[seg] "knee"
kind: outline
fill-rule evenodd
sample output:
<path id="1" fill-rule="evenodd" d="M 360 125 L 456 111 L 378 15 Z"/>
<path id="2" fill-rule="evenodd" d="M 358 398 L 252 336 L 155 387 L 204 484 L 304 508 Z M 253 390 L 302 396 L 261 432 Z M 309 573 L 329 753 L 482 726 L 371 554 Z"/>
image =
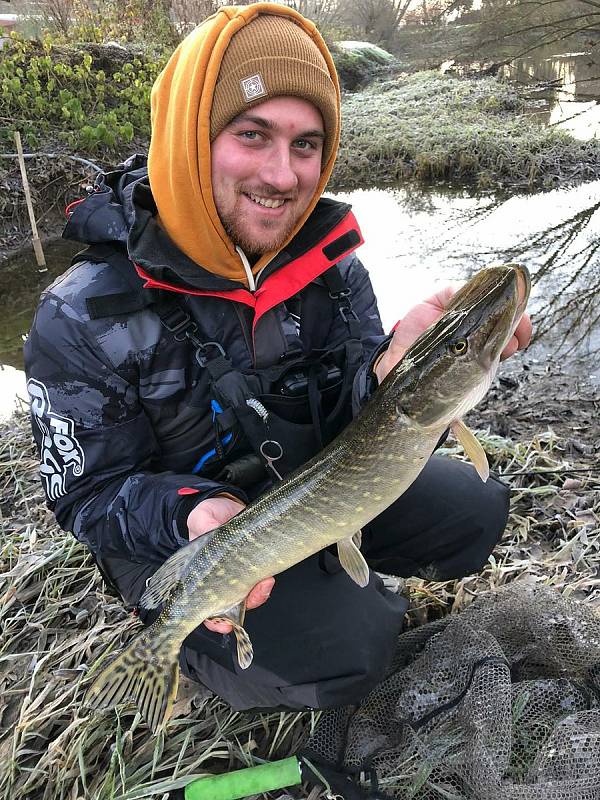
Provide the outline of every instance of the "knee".
<path id="1" fill-rule="evenodd" d="M 242 671 L 237 668 L 231 647 L 224 648 L 209 642 L 205 633 L 197 630 L 186 640 L 181 663 L 184 672 L 222 697 L 236 710 L 277 707 L 295 709 L 338 707 L 355 703 L 368 693 L 384 676 L 393 656 L 407 606 L 405 598 L 385 590 L 379 577 L 373 575 L 367 588 L 356 587 L 344 573 L 318 574 L 312 585 L 316 595 L 304 594 L 305 602 L 290 608 L 291 595 L 283 585 L 284 596 L 279 598 L 274 591 L 275 604 L 254 610 L 246 619 L 247 629 L 254 646 L 254 660 L 248 669 Z M 301 576 L 310 575 L 311 565 L 304 564 L 299 570 Z M 282 581 L 293 582 L 289 573 Z"/>
<path id="2" fill-rule="evenodd" d="M 509 511 L 510 490 L 504 483 L 491 476 L 486 484 L 482 483 L 479 492 L 471 494 L 463 523 L 463 535 L 461 545 L 454 557 L 447 565 L 452 574 L 447 574 L 447 578 L 459 578 L 479 572 L 485 565 L 494 548 L 499 542 L 506 527 Z"/>

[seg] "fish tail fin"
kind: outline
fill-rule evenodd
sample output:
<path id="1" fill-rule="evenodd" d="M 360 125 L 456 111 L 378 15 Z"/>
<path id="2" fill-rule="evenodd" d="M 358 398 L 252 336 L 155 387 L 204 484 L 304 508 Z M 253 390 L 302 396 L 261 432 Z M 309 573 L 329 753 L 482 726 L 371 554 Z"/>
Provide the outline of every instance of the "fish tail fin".
<path id="1" fill-rule="evenodd" d="M 101 672 L 89 688 L 84 698 L 84 705 L 94 708 L 113 707 L 126 700 L 133 700 L 141 714 L 154 734 L 164 727 L 171 714 L 178 688 L 179 674 L 178 656 L 163 650 L 153 642 L 146 630 L 109 664 Z"/>

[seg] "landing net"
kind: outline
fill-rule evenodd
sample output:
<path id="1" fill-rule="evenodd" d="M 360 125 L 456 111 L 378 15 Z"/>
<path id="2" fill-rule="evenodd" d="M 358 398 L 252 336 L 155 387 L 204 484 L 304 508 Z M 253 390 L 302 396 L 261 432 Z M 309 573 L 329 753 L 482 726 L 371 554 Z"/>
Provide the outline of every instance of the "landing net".
<path id="1" fill-rule="evenodd" d="M 350 774 L 360 797 L 403 800 L 600 800 L 600 618 L 590 607 L 564 598 L 552 589 L 515 584 L 481 597 L 463 612 L 401 634 L 389 677 L 367 696 L 359 707 L 325 711 L 307 747 L 305 755 L 329 774 Z M 345 785 L 331 781 L 333 795 Z"/>

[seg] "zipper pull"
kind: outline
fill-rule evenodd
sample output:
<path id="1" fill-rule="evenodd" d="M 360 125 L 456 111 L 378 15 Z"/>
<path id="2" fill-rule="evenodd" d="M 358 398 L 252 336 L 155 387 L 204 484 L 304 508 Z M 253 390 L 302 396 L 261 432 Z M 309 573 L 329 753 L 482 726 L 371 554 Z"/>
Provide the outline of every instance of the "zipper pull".
<path id="1" fill-rule="evenodd" d="M 260 452 L 268 467 L 278 480 L 283 480 L 282 476 L 275 466 L 275 462 L 281 459 L 284 453 L 283 448 L 279 442 L 273 439 L 267 438 L 260 445 Z M 269 412 L 261 402 L 255 398 L 246 399 L 246 404 L 255 411 L 264 423 L 267 437 L 269 435 L 268 426 L 268 420 Z"/>

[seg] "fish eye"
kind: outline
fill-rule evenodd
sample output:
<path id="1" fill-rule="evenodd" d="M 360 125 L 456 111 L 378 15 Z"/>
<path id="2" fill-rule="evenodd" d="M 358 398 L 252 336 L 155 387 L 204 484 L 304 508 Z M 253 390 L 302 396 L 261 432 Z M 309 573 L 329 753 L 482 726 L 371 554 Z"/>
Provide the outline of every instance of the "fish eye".
<path id="1" fill-rule="evenodd" d="M 458 356 L 463 355 L 468 351 L 468 342 L 465 338 L 461 338 L 451 343 L 449 347 L 451 353 Z"/>

